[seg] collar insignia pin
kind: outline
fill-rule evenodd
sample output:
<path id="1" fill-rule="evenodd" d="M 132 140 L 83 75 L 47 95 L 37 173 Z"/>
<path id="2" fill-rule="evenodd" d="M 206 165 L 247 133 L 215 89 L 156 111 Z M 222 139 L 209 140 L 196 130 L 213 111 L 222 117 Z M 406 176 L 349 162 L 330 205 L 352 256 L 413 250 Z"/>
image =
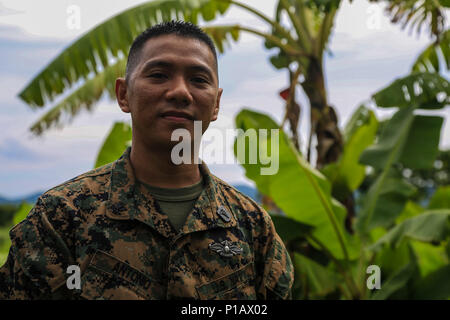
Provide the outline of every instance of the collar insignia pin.
<path id="1" fill-rule="evenodd" d="M 225 240 L 219 243 L 210 243 L 209 248 L 224 257 L 231 257 L 242 253 L 243 249 L 235 245 L 231 242 L 227 240 Z"/>
<path id="2" fill-rule="evenodd" d="M 219 206 L 217 213 L 223 221 L 228 222 L 231 220 L 231 216 L 230 214 L 224 206 Z"/>

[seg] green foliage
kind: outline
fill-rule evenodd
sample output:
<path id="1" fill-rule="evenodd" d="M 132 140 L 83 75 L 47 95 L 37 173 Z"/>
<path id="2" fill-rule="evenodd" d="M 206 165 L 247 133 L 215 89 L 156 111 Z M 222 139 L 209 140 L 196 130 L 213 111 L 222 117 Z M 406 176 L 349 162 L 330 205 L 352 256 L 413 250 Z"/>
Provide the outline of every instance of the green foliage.
<path id="1" fill-rule="evenodd" d="M 19 223 L 24 220 L 33 207 L 33 205 L 29 203 L 25 202 L 23 202 L 19 207 L 17 211 L 15 212 L 14 217 L 13 224 L 15 225 Z"/>
<path id="2" fill-rule="evenodd" d="M 7 224 L 0 226 L 0 266 L 2 266 L 6 261 L 11 244 L 9 236 L 9 231 L 13 225 L 15 225 L 23 220 L 27 215 L 34 205 L 24 202 L 22 202 L 19 207 L 15 206 L 15 211 L 13 215 L 13 221 L 9 221 Z"/>
<path id="3" fill-rule="evenodd" d="M 392 296 L 397 295 L 397 298 L 405 298 L 405 288 L 410 280 L 413 276 L 417 270 L 417 266 L 412 253 L 411 254 L 410 259 L 407 264 L 396 269 L 393 275 L 387 279 L 382 285 L 381 289 L 372 294 L 370 298 L 373 300 L 385 300 L 392 297 Z"/>
<path id="4" fill-rule="evenodd" d="M 430 300 L 442 300 L 449 299 L 450 295 L 450 266 L 447 261 L 447 265 L 443 266 L 439 269 L 425 277 L 421 279 L 415 287 L 413 291 L 413 299 Z"/>
<path id="5" fill-rule="evenodd" d="M 315 227 L 311 234 L 338 259 L 351 259 L 356 257 L 359 251 L 357 244 L 349 241 L 348 235 L 342 226 L 345 215 L 345 209 L 335 200 L 331 196 L 331 185 L 322 174 L 310 166 L 296 151 L 285 134 L 281 129 L 278 141 L 276 136 L 268 135 L 267 138 L 259 136 L 257 144 L 259 156 L 266 154 L 266 150 L 271 150 L 271 144 L 278 144 L 279 154 L 275 155 L 280 160 L 278 173 L 263 175 L 261 173 L 264 167 L 261 163 L 251 164 L 245 159 L 238 159 L 246 171 L 246 176 L 253 180 L 261 192 L 271 197 L 284 212 L 289 217 L 304 224 Z M 236 116 L 236 127 L 244 130 L 253 129 L 279 129 L 278 125 L 266 115 L 244 109 Z M 249 154 L 249 144 L 245 144 L 246 138 L 243 134 L 237 137 L 235 144 L 235 152 L 239 157 L 238 145 L 245 145 L 245 154 Z M 295 175 L 296 179 L 292 179 Z"/>
<path id="6" fill-rule="evenodd" d="M 218 50 L 223 53 L 225 50 L 225 45 L 230 45 L 230 39 L 237 42 L 240 36 L 240 30 L 238 26 L 215 26 L 209 27 L 207 26 L 202 28 L 213 40 Z"/>
<path id="7" fill-rule="evenodd" d="M 62 124 L 61 117 L 67 114 L 71 119 L 78 114 L 82 109 L 92 110 L 93 105 L 100 99 L 106 90 L 110 98 L 115 98 L 115 82 L 118 77 L 123 77 L 124 75 L 126 63 L 126 59 L 120 59 L 115 64 L 107 66 L 102 72 L 87 80 L 79 87 L 63 100 L 46 113 L 31 126 L 31 131 L 38 135 L 42 134 L 46 130 L 53 126 L 57 127 Z"/>
<path id="8" fill-rule="evenodd" d="M 410 200 L 408 200 L 405 205 L 403 210 L 397 218 L 395 222 L 398 224 L 409 218 L 411 218 L 420 214 L 424 212 L 426 210 L 425 209 L 416 203 Z"/>
<path id="9" fill-rule="evenodd" d="M 14 214 L 17 210 L 18 206 L 14 204 L 3 204 L 1 205 L 0 206 L 0 228 L 6 225 L 9 225 L 11 222 L 13 218 Z"/>
<path id="10" fill-rule="evenodd" d="M 379 91 L 372 96 L 378 106 L 384 108 L 396 107 L 405 108 L 442 109 L 450 103 L 450 84 L 446 79 L 435 73 L 417 72 L 400 79 L 397 79 L 385 88 Z"/>
<path id="11" fill-rule="evenodd" d="M 400 163 L 397 165 L 399 172 L 401 172 L 406 181 L 415 186 L 418 191 L 413 200 L 419 201 L 426 204 L 430 199 L 432 192 L 437 189 L 450 185 L 450 150 L 443 151 L 439 150 L 432 167 L 421 169 L 411 169 Z M 439 191 L 439 193 L 446 191 Z"/>
<path id="12" fill-rule="evenodd" d="M 403 178 L 396 168 L 400 165 L 413 169 L 422 169 L 432 167 L 437 154 L 443 118 L 434 116 L 421 116 L 414 113 L 415 109 L 436 109 L 443 108 L 448 103 L 450 88 L 448 81 L 436 74 L 424 73 L 418 73 L 396 80 L 387 87 L 374 94 L 373 98 L 379 107 L 399 107 L 398 111 L 383 125 L 383 129 L 375 144 L 366 149 L 361 155 L 360 162 L 372 166 L 376 171 L 376 178 L 370 187 L 363 202 L 363 207 L 358 219 L 356 226 L 360 232 L 366 232 L 377 226 L 389 226 L 402 210 L 406 202 L 415 192 L 415 188 Z"/>
<path id="13" fill-rule="evenodd" d="M 11 244 L 9 236 L 9 228 L 5 227 L 1 227 L 3 228 L 0 228 L 0 266 L 1 266 L 5 263 Z"/>
<path id="14" fill-rule="evenodd" d="M 431 209 L 442 209 L 446 208 L 450 209 L 450 186 L 443 186 L 436 190 L 436 191 L 431 199 L 429 205 L 427 206 Z"/>
<path id="15" fill-rule="evenodd" d="M 374 103 L 383 108 L 398 107 L 397 112 L 379 128 L 377 120 L 372 111 L 362 106 L 356 111 L 344 130 L 344 150 L 337 162 L 331 164 L 322 169 L 323 177 L 305 162 L 281 129 L 279 150 L 280 166 L 278 173 L 272 176 L 260 175 L 261 164 L 243 164 L 247 176 L 254 181 L 261 192 L 271 198 L 286 215 L 283 224 L 276 224 L 293 257 L 297 280 L 294 286 L 295 298 L 318 299 L 336 297 L 351 299 L 407 299 L 424 297 L 437 298 L 450 298 L 447 286 L 439 283 L 448 277 L 443 272 L 448 267 L 450 228 L 447 187 L 443 187 L 434 194 L 427 209 L 413 201 L 417 188 L 404 177 L 404 169 L 419 171 L 433 168 L 437 156 L 443 117 L 416 115 L 416 109 L 443 109 L 449 104 L 450 87 L 448 81 L 437 74 L 427 73 L 414 73 L 394 82 L 373 95 Z M 372 182 L 369 188 L 358 189 L 363 194 L 358 198 L 357 219 L 353 226 L 356 232 L 350 236 L 344 229 L 343 219 L 348 212 L 333 197 L 344 200 L 360 187 L 367 174 L 365 164 L 372 167 Z M 280 127 L 267 116 L 244 109 L 236 118 L 236 127 L 243 129 L 272 129 Z M 365 285 L 365 269 L 372 262 L 380 266 L 382 274 L 381 290 L 369 292 Z M 258 138 L 258 147 L 265 151 L 270 149 L 271 141 Z M 294 221 L 309 225 L 313 229 L 307 232 L 299 226 L 294 228 Z M 242 135 L 237 137 L 235 145 L 246 137 Z M 331 241 L 339 241 L 339 245 L 332 246 Z M 352 254 L 346 255 L 347 250 Z"/>
<path id="16" fill-rule="evenodd" d="M 327 165 L 322 171 L 332 183 L 333 187 L 333 194 L 342 194 L 341 198 L 357 189 L 364 179 L 366 170 L 366 167 L 359 162 L 360 154 L 374 141 L 378 126 L 378 122 L 374 113 L 365 106 L 360 106 L 353 115 L 345 127 L 344 134 L 345 141 L 343 153 L 337 162 Z"/>
<path id="17" fill-rule="evenodd" d="M 300 238 L 303 238 L 312 232 L 312 227 L 301 223 L 297 221 L 281 215 L 271 214 L 271 217 L 275 227 L 278 231 L 279 236 L 286 242 Z"/>
<path id="18" fill-rule="evenodd" d="M 94 167 L 96 168 L 114 161 L 118 159 L 122 154 L 125 149 L 130 145 L 132 136 L 132 130 L 129 124 L 122 122 L 116 122 L 113 126 L 105 140 L 98 154 L 96 162 Z"/>
<path id="19" fill-rule="evenodd" d="M 416 28 L 418 35 L 424 26 L 424 25 L 429 28 L 430 35 L 438 37 L 441 35 L 445 27 L 445 11 L 449 6 L 449 0 L 431 0 L 433 1 L 425 0 L 369 0 L 372 2 L 383 2 L 387 3 L 386 10 L 390 17 L 392 22 L 395 23 L 401 24 L 403 29 L 409 27 L 411 32 Z"/>
<path id="20" fill-rule="evenodd" d="M 361 157 L 361 162 L 370 165 L 376 169 L 382 170 L 392 166 L 393 163 L 400 162 L 406 167 L 416 169 L 430 168 L 433 164 L 438 152 L 439 139 L 443 118 L 431 116 L 419 116 L 414 114 L 412 108 L 400 109 L 391 119 L 390 119 L 376 144 L 365 150 Z"/>
<path id="21" fill-rule="evenodd" d="M 450 238 L 450 212 L 447 206 L 447 186 L 436 192 L 427 209 L 410 200 L 415 190 L 395 169 L 393 164 L 401 161 L 417 168 L 434 162 L 433 154 L 424 156 L 426 160 L 422 162 L 406 161 L 402 153 L 412 149 L 411 128 L 421 131 L 424 125 L 415 125 L 415 121 L 421 124 L 422 119 L 411 112 L 412 108 L 402 108 L 385 124 L 384 133 L 373 146 L 369 146 L 374 140 L 378 123 L 374 115 L 362 106 L 356 111 L 345 130 L 346 145 L 353 145 L 347 149 L 355 154 L 347 167 L 349 176 L 352 171 L 359 172 L 358 156 L 376 169 L 376 181 L 363 198 L 363 205 L 357 214 L 359 219 L 363 217 L 366 203 L 375 196 L 376 206 L 367 229 L 356 229 L 355 234 L 350 234 L 343 228 L 346 209 L 331 196 L 331 185 L 349 189 L 352 184 L 337 184 L 339 172 L 345 172 L 340 161 L 346 158 L 345 152 L 339 161 L 324 169 L 326 178 L 309 165 L 298 152 L 281 129 L 279 135 L 279 171 L 272 175 L 261 175 L 262 164 L 266 153 L 276 141 L 276 134 L 257 136 L 257 146 L 258 161 L 254 164 L 249 163 L 250 158 L 239 156 L 237 147 L 248 139 L 244 134 L 238 135 L 235 142 L 235 153 L 245 170 L 247 176 L 255 182 L 260 192 L 271 197 L 286 216 L 271 215 L 276 227 L 291 254 L 296 272 L 296 280 L 293 291 L 296 299 L 324 299 L 337 297 L 351 299 L 408 299 L 426 296 L 433 298 L 450 298 L 445 285 L 441 285 L 434 296 L 431 290 L 447 277 L 443 272 L 448 265 L 448 242 Z M 279 125 L 266 115 L 245 109 L 236 116 L 236 127 L 242 129 L 279 129 Z M 366 266 L 374 263 L 380 266 L 382 274 L 381 289 L 369 292 L 365 285 Z M 434 128 L 443 122 L 440 118 L 438 123 L 427 129 L 428 145 L 423 149 L 433 151 L 439 141 L 440 132 Z M 424 288 L 424 295 L 418 294 L 419 288 Z M 251 149 L 245 144 L 247 156 Z M 358 188 L 360 177 L 353 187 Z M 423 280 L 430 279 L 431 285 Z"/>
<path id="22" fill-rule="evenodd" d="M 446 210 L 431 210 L 409 219 L 405 220 L 393 228 L 373 245 L 371 249 L 375 250 L 383 244 L 387 244 L 393 247 L 395 247 L 399 245 L 403 239 L 408 238 L 425 242 L 438 243 L 447 239 L 450 235 L 450 210 L 444 209 Z"/>
<path id="23" fill-rule="evenodd" d="M 316 299 L 322 299 L 337 290 L 338 284 L 342 281 L 339 277 L 339 274 L 332 270 L 332 264 L 324 266 L 301 254 L 294 253 L 294 263 L 299 266 L 301 266 L 297 275 L 302 279 L 301 286 L 302 291 L 301 295 L 303 298 Z"/>
<path id="24" fill-rule="evenodd" d="M 449 264 L 449 258 L 445 251 L 445 246 L 441 245 L 437 245 L 425 242 L 415 241 L 410 241 L 411 244 L 417 257 L 417 261 L 419 268 L 421 276 L 425 277 L 443 267 Z"/>
<path id="25" fill-rule="evenodd" d="M 439 57 L 440 53 L 443 56 L 446 70 L 450 70 L 450 30 L 446 30 L 441 36 L 439 42 L 435 42 L 428 46 L 419 56 L 414 63 L 412 68 L 412 72 L 426 71 L 431 72 L 439 72 L 443 69 L 442 64 Z"/>

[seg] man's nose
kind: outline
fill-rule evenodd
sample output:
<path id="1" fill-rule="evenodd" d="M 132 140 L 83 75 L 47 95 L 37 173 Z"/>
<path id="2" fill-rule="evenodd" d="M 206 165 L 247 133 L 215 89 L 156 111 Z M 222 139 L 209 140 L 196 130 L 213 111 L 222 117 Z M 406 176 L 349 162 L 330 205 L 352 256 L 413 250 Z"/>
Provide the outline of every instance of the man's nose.
<path id="1" fill-rule="evenodd" d="M 171 85 L 169 89 L 166 94 L 166 98 L 170 101 L 174 102 L 178 106 L 187 106 L 191 104 L 193 99 L 189 89 L 188 83 L 186 81 L 182 76 L 172 78 Z"/>

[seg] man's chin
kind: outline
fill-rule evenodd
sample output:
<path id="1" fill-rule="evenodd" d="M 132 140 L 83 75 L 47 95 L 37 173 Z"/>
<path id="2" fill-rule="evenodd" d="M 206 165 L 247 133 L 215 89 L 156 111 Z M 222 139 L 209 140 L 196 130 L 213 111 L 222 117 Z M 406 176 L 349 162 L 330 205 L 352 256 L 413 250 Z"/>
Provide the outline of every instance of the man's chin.
<path id="1" fill-rule="evenodd" d="M 174 134 L 175 135 L 169 134 L 167 135 L 162 136 L 155 138 L 157 137 L 153 137 L 150 139 L 145 139 L 147 140 L 145 144 L 150 147 L 161 149 L 166 149 L 170 151 L 177 145 L 183 142 L 183 146 L 188 144 L 193 145 L 193 142 L 190 136 L 186 136 L 182 135 L 182 136 Z"/>

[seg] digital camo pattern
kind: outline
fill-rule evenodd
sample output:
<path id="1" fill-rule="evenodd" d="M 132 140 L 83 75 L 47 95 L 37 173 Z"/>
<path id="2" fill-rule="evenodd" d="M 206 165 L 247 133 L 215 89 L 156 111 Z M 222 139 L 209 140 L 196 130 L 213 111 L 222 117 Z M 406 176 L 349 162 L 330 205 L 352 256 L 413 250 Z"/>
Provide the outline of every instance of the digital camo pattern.
<path id="1" fill-rule="evenodd" d="M 188 217 L 183 227 L 178 234 L 145 187 L 136 183 L 129 157 L 129 147 L 120 159 L 115 162 L 83 174 L 48 191 L 40 197 L 26 219 L 10 230 L 12 244 L 7 261 L 0 271 L 0 299 L 251 299 L 289 299 L 293 278 L 293 266 L 283 243 L 277 234 L 269 215 L 252 200 L 210 173 L 204 162 L 200 167 L 206 186 Z M 66 283 L 69 276 L 66 272 L 68 265 L 79 265 L 81 272 L 81 289 L 68 290 Z M 210 248 L 226 243 L 236 254 L 220 254 Z M 219 208 L 227 210 L 230 220 L 222 219 L 218 213 Z"/>

